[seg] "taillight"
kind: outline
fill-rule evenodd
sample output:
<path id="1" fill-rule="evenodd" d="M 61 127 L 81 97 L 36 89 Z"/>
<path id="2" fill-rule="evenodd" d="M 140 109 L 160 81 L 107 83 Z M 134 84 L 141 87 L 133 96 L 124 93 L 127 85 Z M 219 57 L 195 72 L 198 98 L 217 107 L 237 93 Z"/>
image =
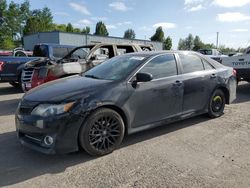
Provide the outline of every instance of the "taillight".
<path id="1" fill-rule="evenodd" d="M 234 68 L 233 70 L 233 74 L 236 78 L 237 72 Z"/>
<path id="2" fill-rule="evenodd" d="M 0 60 L 0 71 L 3 71 L 4 62 L 1 62 Z"/>

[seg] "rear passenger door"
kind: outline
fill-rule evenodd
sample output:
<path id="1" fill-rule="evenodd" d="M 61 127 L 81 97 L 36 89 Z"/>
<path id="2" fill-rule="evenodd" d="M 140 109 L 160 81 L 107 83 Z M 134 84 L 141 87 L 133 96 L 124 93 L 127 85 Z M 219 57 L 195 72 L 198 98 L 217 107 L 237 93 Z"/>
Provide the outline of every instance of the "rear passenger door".
<path id="1" fill-rule="evenodd" d="M 184 88 L 183 101 L 182 109 L 184 114 L 187 113 L 198 112 L 196 111 L 204 110 L 206 106 L 212 91 L 213 87 L 211 79 L 213 79 L 212 76 L 214 73 L 215 69 L 207 62 L 204 63 L 202 59 L 197 55 L 193 54 L 179 54 L 179 58 L 182 66 L 182 75 Z"/>

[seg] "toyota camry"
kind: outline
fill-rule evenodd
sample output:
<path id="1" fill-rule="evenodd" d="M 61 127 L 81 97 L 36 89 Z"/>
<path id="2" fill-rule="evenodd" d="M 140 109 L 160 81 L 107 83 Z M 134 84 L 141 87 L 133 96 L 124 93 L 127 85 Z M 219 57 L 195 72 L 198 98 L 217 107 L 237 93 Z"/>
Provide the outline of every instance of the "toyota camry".
<path id="1" fill-rule="evenodd" d="M 39 86 L 25 94 L 19 104 L 16 113 L 16 128 L 21 144 L 38 151 L 49 154 L 73 152 L 81 148 L 92 155 L 105 155 L 117 149 L 126 135 L 147 129 L 167 124 L 202 114 L 206 114 L 212 118 L 220 117 L 223 113 L 225 104 L 230 104 L 236 97 L 236 72 L 231 67 L 226 67 L 215 61 L 195 52 L 179 51 L 163 51 L 159 52 L 145 52 L 122 55 L 109 60 L 80 75 L 68 77 Z"/>

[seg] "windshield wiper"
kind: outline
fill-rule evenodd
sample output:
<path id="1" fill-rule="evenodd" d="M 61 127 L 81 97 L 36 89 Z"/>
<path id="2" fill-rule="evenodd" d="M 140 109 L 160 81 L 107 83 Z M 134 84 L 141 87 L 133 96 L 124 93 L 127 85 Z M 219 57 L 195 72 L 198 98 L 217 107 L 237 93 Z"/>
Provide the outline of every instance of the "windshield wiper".
<path id="1" fill-rule="evenodd" d="M 83 75 L 86 77 L 96 79 L 100 79 L 100 78 L 94 75 Z"/>

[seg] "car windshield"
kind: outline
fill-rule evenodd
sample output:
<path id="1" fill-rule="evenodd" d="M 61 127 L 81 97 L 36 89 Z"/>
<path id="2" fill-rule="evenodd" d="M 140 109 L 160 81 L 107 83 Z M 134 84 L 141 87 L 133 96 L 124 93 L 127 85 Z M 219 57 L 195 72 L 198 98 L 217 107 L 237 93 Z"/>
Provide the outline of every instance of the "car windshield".
<path id="1" fill-rule="evenodd" d="M 95 79 L 114 80 L 120 80 L 125 78 L 136 68 L 144 61 L 146 57 L 144 56 L 139 56 L 123 55 L 125 56 L 120 56 L 112 58 L 113 59 L 108 60 L 103 63 L 84 73 L 83 76 L 88 77 L 94 78 Z"/>

